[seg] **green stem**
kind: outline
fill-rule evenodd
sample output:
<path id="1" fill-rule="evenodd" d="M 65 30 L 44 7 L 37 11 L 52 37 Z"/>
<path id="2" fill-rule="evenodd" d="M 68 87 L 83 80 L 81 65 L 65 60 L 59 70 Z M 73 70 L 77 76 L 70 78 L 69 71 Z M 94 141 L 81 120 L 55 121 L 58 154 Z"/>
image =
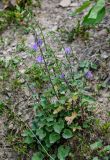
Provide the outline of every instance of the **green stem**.
<path id="1" fill-rule="evenodd" d="M 46 70 L 48 74 L 49 80 L 55 94 L 57 98 L 58 99 L 59 99 L 58 95 L 54 87 L 53 83 L 51 79 L 50 73 L 48 69 L 47 64 L 45 58 L 45 57 L 42 50 L 40 46 L 39 45 L 40 52 L 43 58 Z M 38 40 L 37 35 L 35 33 L 36 38 L 35 36 L 35 40 L 39 41 Z"/>

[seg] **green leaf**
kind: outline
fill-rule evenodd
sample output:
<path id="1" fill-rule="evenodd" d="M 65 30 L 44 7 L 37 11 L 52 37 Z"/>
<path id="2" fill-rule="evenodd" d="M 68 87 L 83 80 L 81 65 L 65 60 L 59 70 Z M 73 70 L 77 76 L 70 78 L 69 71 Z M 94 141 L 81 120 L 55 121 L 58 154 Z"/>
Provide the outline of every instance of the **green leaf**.
<path id="1" fill-rule="evenodd" d="M 98 0 L 97 2 L 92 9 L 88 18 L 91 19 L 96 19 L 98 14 L 102 9 L 103 8 L 105 7 L 105 0 Z"/>
<path id="2" fill-rule="evenodd" d="M 84 25 L 95 25 L 100 23 L 104 17 L 105 15 L 105 7 L 103 7 L 97 15 L 97 17 L 98 18 L 94 19 L 89 18 L 89 17 L 91 10 L 90 11 L 84 18 L 83 22 L 81 23 Z"/>
<path id="3" fill-rule="evenodd" d="M 39 104 L 35 104 L 33 107 L 35 111 L 36 110 L 39 108 Z"/>
<path id="4" fill-rule="evenodd" d="M 40 128 L 41 128 L 45 126 L 46 125 L 46 121 L 45 120 L 43 121 L 39 121 L 36 123 L 39 129 Z M 41 118 L 42 118 L 42 117 L 41 116 Z"/>
<path id="5" fill-rule="evenodd" d="M 41 117 L 45 114 L 43 112 L 39 111 L 38 111 L 36 115 L 36 117 Z"/>
<path id="6" fill-rule="evenodd" d="M 76 9 L 75 13 L 80 13 L 81 12 L 88 7 L 89 7 L 90 3 L 91 5 L 90 1 L 86 1 L 77 9 Z"/>
<path id="7" fill-rule="evenodd" d="M 38 131 L 37 129 L 36 135 L 39 136 L 39 139 L 42 140 L 45 138 L 46 134 L 46 133 L 43 129 L 39 129 Z"/>
<path id="8" fill-rule="evenodd" d="M 102 147 L 103 145 L 102 146 L 102 141 L 100 140 L 90 145 L 90 147 L 92 150 L 96 150 Z"/>
<path id="9" fill-rule="evenodd" d="M 34 154 L 32 158 L 32 160 L 43 160 L 44 157 L 42 153 L 40 152 L 38 152 Z"/>
<path id="10" fill-rule="evenodd" d="M 86 102 L 90 103 L 95 102 L 95 99 L 92 97 L 87 95 L 83 95 L 85 96 L 82 96 L 82 102 L 81 100 L 82 103 Z"/>
<path id="11" fill-rule="evenodd" d="M 24 137 L 35 137 L 33 134 L 30 130 L 25 130 L 23 134 L 21 135 Z"/>
<path id="12" fill-rule="evenodd" d="M 65 104 L 66 98 L 64 96 L 63 98 L 59 100 L 59 103 L 63 105 Z"/>
<path id="13" fill-rule="evenodd" d="M 53 126 L 54 122 L 52 121 L 48 122 L 46 124 L 47 128 L 48 127 Z M 53 129 L 52 127 L 50 128 Z"/>
<path id="14" fill-rule="evenodd" d="M 49 137 L 49 139 L 50 143 L 54 143 L 60 139 L 60 135 L 56 133 L 51 133 Z"/>
<path id="15" fill-rule="evenodd" d="M 97 66 L 98 68 L 97 64 L 93 63 L 91 63 L 91 68 L 95 70 L 97 70 Z"/>
<path id="16" fill-rule="evenodd" d="M 58 149 L 58 159 L 61 160 L 65 160 L 65 159 L 68 155 L 70 151 L 70 147 L 61 145 Z"/>
<path id="17" fill-rule="evenodd" d="M 0 115 L 2 115 L 4 110 L 5 105 L 4 105 L 2 101 L 0 101 Z"/>
<path id="18" fill-rule="evenodd" d="M 90 62 L 86 60 L 82 61 L 81 61 L 79 65 L 81 69 L 82 68 L 89 68 L 90 64 Z"/>
<path id="19" fill-rule="evenodd" d="M 62 130 L 64 127 L 64 121 L 63 120 L 59 120 L 59 121 L 55 123 L 53 127 L 55 132 L 60 134 Z"/>
<path id="20" fill-rule="evenodd" d="M 28 144 L 32 144 L 34 141 L 32 137 L 26 137 L 24 141 L 24 143 Z"/>
<path id="21" fill-rule="evenodd" d="M 104 147 L 103 150 L 105 152 L 110 151 L 110 145 L 108 145 Z"/>
<path id="22" fill-rule="evenodd" d="M 75 80 L 79 79 L 83 76 L 82 73 L 76 73 L 75 75 L 74 73 L 74 78 Z"/>
<path id="23" fill-rule="evenodd" d="M 64 137 L 62 138 L 68 139 L 74 136 L 73 135 L 73 134 L 71 130 L 69 129 L 65 129 L 62 135 Z"/>
<path id="24" fill-rule="evenodd" d="M 99 160 L 98 157 L 94 157 L 93 160 Z"/>
<path id="25" fill-rule="evenodd" d="M 54 119 L 53 115 L 51 116 L 46 118 L 47 122 L 55 121 L 54 120 Z"/>
<path id="26" fill-rule="evenodd" d="M 49 147 L 53 144 L 50 144 L 49 137 L 47 135 L 47 138 L 46 136 L 44 140 L 47 148 L 51 148 Z"/>
<path id="27" fill-rule="evenodd" d="M 70 16 L 74 16 L 78 13 L 80 13 L 85 9 L 88 7 L 89 7 L 90 3 L 91 5 L 90 1 L 85 1 L 81 6 L 74 11 L 75 12 L 70 13 Z"/>
<path id="28" fill-rule="evenodd" d="M 41 100 L 41 104 L 44 109 L 46 108 L 48 104 L 47 99 L 48 98 L 42 97 Z"/>

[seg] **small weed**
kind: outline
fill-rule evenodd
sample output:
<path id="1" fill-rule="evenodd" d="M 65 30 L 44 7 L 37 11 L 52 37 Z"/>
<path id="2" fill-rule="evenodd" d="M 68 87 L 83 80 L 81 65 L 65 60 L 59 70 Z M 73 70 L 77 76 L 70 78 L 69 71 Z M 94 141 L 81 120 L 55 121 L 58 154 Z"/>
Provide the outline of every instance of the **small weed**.
<path id="1" fill-rule="evenodd" d="M 102 133 L 105 134 L 110 132 L 110 122 L 105 122 L 101 127 Z"/>
<path id="2" fill-rule="evenodd" d="M 72 16 L 76 16 L 76 15 L 81 13 L 88 8 L 89 8 L 89 10 L 85 16 L 79 21 L 76 27 L 71 30 L 68 34 L 68 42 L 72 42 L 75 38 L 80 36 L 82 38 L 87 39 L 89 38 L 89 34 L 88 30 L 95 27 L 97 25 L 102 21 L 105 15 L 107 9 L 106 8 L 106 1 L 104 0 L 98 0 L 95 2 L 91 1 L 87 1 L 83 2 L 81 6 L 75 10 L 76 11 L 70 14 Z M 109 29 L 107 28 L 108 33 L 109 33 Z"/>
<path id="3" fill-rule="evenodd" d="M 4 112 L 4 107 L 5 107 L 3 102 L 0 101 L 0 117 Z"/>
<path id="4" fill-rule="evenodd" d="M 23 4 L 29 4 L 27 5 L 31 4 L 31 0 L 28 1 L 24 2 L 25 1 L 20 1 L 19 5 L 14 4 L 16 5 L 15 6 L 11 8 L 8 7 L 8 1 L 6 1 L 8 9 L 1 11 L 0 12 L 0 32 L 4 31 L 7 27 L 14 23 L 14 24 L 27 28 L 29 20 L 32 15 L 32 10 L 30 5 L 30 10 L 28 6 L 26 7 L 22 7 L 26 5 Z M 28 31 L 27 29 L 26 34 Z M 18 2 L 17 0 L 16 2 Z"/>
<path id="5" fill-rule="evenodd" d="M 10 22 L 14 22 L 15 20 L 15 16 L 14 11 L 0 11 L 0 33 L 2 31 L 6 28 L 12 23 Z"/>
<path id="6" fill-rule="evenodd" d="M 90 30 L 90 27 L 85 26 L 81 26 L 79 21 L 78 24 L 78 25 L 69 32 L 68 31 L 68 36 L 67 40 L 68 42 L 72 42 L 74 40 L 79 37 L 85 40 L 88 40 L 89 38 L 89 34 L 88 30 Z"/>

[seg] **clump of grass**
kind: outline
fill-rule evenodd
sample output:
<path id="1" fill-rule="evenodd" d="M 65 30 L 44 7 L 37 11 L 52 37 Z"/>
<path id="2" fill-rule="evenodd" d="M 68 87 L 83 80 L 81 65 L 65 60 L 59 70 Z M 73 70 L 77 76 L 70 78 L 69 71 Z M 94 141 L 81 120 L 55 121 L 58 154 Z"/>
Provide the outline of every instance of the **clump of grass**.
<path id="1" fill-rule="evenodd" d="M 7 5 L 7 8 L 1 11 L 0 12 L 0 32 L 4 31 L 8 26 L 13 23 L 19 25 L 17 24 L 21 25 L 25 25 L 23 26 L 27 25 L 28 18 L 29 16 L 29 12 L 33 12 L 32 11 L 32 1 L 30 0 L 26 0 L 28 1 L 18 1 L 18 5 L 16 1 L 16 5 L 14 6 L 11 5 L 11 7 Z M 41 3 L 39 0 L 36 2 L 36 6 L 40 7 Z M 30 11 L 29 10 L 30 7 Z"/>
<path id="2" fill-rule="evenodd" d="M 14 11 L 10 11 L 4 10 L 5 11 L 1 11 L 0 14 L 0 32 L 7 28 L 13 21 L 14 23 L 15 18 L 15 14 Z"/>

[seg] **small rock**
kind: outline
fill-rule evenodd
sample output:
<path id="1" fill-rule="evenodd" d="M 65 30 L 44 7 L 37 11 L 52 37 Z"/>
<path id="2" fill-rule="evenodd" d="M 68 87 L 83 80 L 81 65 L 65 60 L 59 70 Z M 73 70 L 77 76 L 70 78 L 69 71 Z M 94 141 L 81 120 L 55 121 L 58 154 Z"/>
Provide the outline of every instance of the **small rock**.
<path id="1" fill-rule="evenodd" d="M 62 7 L 67 7 L 71 4 L 71 0 L 62 0 L 59 5 Z"/>
<path id="2" fill-rule="evenodd" d="M 12 59 L 12 57 L 7 55 L 6 58 L 7 62 L 8 61 Z"/>
<path id="3" fill-rule="evenodd" d="M 13 51 L 11 50 L 13 49 L 9 48 L 8 47 L 7 52 L 11 53 Z"/>
<path id="4" fill-rule="evenodd" d="M 11 4 L 14 6 L 16 6 L 17 2 L 16 4 L 16 0 L 11 0 Z"/>
<path id="5" fill-rule="evenodd" d="M 24 52 L 22 52 L 21 51 L 20 56 L 22 56 L 23 59 L 25 59 L 29 56 Z"/>
<path id="6" fill-rule="evenodd" d="M 25 93 L 26 96 L 30 96 L 30 93 L 28 88 L 24 87 L 23 89 Z"/>
<path id="7" fill-rule="evenodd" d="M 19 111 L 18 114 L 20 117 L 22 114 L 22 112 Z"/>
<path id="8" fill-rule="evenodd" d="M 19 80 L 21 84 L 24 84 L 25 82 L 26 81 L 22 78 Z"/>
<path id="9" fill-rule="evenodd" d="M 19 72 L 23 74 L 23 72 L 24 74 L 26 70 L 21 68 L 20 70 L 19 68 Z"/>
<path id="10" fill-rule="evenodd" d="M 78 3 L 72 3 L 71 2 L 70 7 L 78 7 Z"/>
<path id="11" fill-rule="evenodd" d="M 105 29 L 103 29 L 97 33 L 99 34 L 97 35 L 102 36 L 107 36 L 107 30 Z"/>
<path id="12" fill-rule="evenodd" d="M 58 27 L 59 26 L 54 26 L 54 28 L 53 26 L 51 30 L 53 31 L 57 31 Z"/>
<path id="13" fill-rule="evenodd" d="M 4 52 L 0 51 L 0 55 L 3 55 L 3 53 Z"/>
<path id="14" fill-rule="evenodd" d="M 3 2 L 0 1 L 0 11 L 4 10 L 3 9 Z"/>
<path id="15" fill-rule="evenodd" d="M 103 102 L 103 98 L 99 98 L 98 101 L 102 103 Z"/>
<path id="16" fill-rule="evenodd" d="M 109 57 L 108 53 L 104 52 L 101 54 L 101 58 L 106 59 Z"/>
<path id="17" fill-rule="evenodd" d="M 14 41 L 11 45 L 12 47 L 16 47 L 17 43 L 17 41 L 15 39 Z"/>
<path id="18" fill-rule="evenodd" d="M 25 117 L 25 121 L 29 120 L 30 118 L 28 114 L 26 114 Z"/>
<path id="19" fill-rule="evenodd" d="M 61 58 L 65 57 L 61 54 L 56 56 L 58 57 L 56 58 Z"/>
<path id="20" fill-rule="evenodd" d="M 11 92 L 7 92 L 8 97 L 11 97 L 12 93 Z"/>
<path id="21" fill-rule="evenodd" d="M 10 124 L 9 127 L 9 129 L 13 129 L 13 124 Z"/>

